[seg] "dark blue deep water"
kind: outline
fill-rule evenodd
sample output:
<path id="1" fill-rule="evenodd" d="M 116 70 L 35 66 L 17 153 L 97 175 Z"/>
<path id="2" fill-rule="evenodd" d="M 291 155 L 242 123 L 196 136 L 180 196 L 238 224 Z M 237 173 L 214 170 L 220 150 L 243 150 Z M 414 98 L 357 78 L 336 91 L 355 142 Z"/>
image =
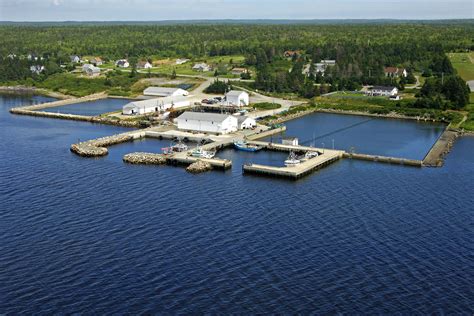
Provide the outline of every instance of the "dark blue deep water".
<path id="1" fill-rule="evenodd" d="M 111 112 L 118 111 L 122 110 L 122 107 L 132 101 L 134 101 L 130 99 L 114 98 L 107 98 L 103 99 L 85 102 L 73 104 L 66 105 L 58 107 L 44 109 L 39 111 L 53 112 L 58 113 L 71 114 L 91 116 L 95 116 L 106 113 Z"/>
<path id="2" fill-rule="evenodd" d="M 474 206 L 473 181 L 474 171 L 474 138 L 464 137 L 457 142 L 444 167 L 439 169 L 423 169 L 347 160 L 342 160 L 300 181 L 295 182 L 241 175 L 241 166 L 246 160 L 277 161 L 284 157 L 263 153 L 253 156 L 228 150 L 218 154 L 234 160 L 234 168 L 227 172 L 213 172 L 192 176 L 182 168 L 134 166 L 121 163 L 123 153 L 139 150 L 152 151 L 168 143 L 150 140 L 111 147 L 109 156 L 102 159 L 84 159 L 71 154 L 68 146 L 79 139 L 87 139 L 119 132 L 125 129 L 86 123 L 11 115 L 7 110 L 12 106 L 37 102 L 38 98 L 1 97 L 0 106 L 0 314 L 75 314 L 193 314 L 197 313 L 242 314 L 271 313 L 361 314 L 472 314 L 474 310 Z M 431 132 L 411 135 L 431 140 L 438 134 Z M 413 156 L 423 154 L 430 145 L 423 141 L 423 148 Z M 397 150 L 399 154 L 407 155 L 408 150 Z M 387 144 L 403 142 L 386 139 Z"/>

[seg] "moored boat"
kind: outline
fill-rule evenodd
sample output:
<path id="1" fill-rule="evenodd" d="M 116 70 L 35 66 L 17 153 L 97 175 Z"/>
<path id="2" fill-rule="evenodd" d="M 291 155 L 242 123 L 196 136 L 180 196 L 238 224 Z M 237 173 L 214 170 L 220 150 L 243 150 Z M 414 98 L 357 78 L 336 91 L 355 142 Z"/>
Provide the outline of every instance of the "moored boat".
<path id="1" fill-rule="evenodd" d="M 255 145 L 249 144 L 245 141 L 235 141 L 234 144 L 234 148 L 235 148 L 242 151 L 250 152 L 254 152 L 258 151 L 262 149 L 262 147 Z"/>
<path id="2" fill-rule="evenodd" d="M 216 153 L 215 151 L 207 151 L 198 146 L 193 150 L 190 153 L 192 157 L 210 159 L 214 157 Z"/>
<path id="3" fill-rule="evenodd" d="M 285 166 L 290 167 L 298 165 L 302 162 L 299 160 L 294 152 L 290 152 L 289 156 L 285 162 L 284 161 Z"/>

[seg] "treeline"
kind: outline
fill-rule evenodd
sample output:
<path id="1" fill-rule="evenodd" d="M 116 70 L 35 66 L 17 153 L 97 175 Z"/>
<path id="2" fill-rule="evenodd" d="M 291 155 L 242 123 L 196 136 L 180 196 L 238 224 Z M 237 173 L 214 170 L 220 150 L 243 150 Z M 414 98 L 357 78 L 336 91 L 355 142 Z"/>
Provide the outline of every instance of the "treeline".
<path id="1" fill-rule="evenodd" d="M 474 25 L 467 23 L 452 24 L 396 24 L 310 25 L 259 25 L 237 24 L 195 25 L 190 24 L 176 25 L 107 25 L 103 26 L 91 25 L 56 26 L 0 26 L 0 55 L 5 56 L 12 53 L 19 55 L 35 53 L 41 56 L 63 58 L 73 54 L 84 55 L 98 55 L 104 58 L 114 59 L 133 56 L 140 57 L 154 56 L 173 57 L 196 57 L 221 55 L 246 54 L 261 48 L 281 54 L 288 49 L 310 51 L 322 46 L 321 51 L 324 55 L 345 55 L 355 46 L 355 55 L 368 51 L 364 47 L 377 47 L 381 44 L 394 59 L 386 61 L 391 63 L 408 60 L 416 61 L 419 48 L 412 51 L 403 47 L 436 47 L 443 51 L 458 49 L 474 49 L 473 36 Z"/>

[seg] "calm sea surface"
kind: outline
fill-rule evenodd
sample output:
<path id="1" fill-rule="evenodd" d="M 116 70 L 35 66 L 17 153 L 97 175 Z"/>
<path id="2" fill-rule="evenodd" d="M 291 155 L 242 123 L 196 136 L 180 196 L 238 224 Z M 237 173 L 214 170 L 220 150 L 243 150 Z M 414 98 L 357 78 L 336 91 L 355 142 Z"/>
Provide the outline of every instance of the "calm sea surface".
<path id="1" fill-rule="evenodd" d="M 176 314 L 214 313 L 225 314 L 288 313 L 453 314 L 473 315 L 474 307 L 474 193 L 472 183 L 474 172 L 474 138 L 464 137 L 457 142 L 444 167 L 439 169 L 414 168 L 348 160 L 342 160 L 297 182 L 242 175 L 241 167 L 244 162 L 279 164 L 286 156 L 276 153 L 249 154 L 227 150 L 219 153 L 220 157 L 233 159 L 234 167 L 230 171 L 190 175 L 183 168 L 134 166 L 121 163 L 123 154 L 134 151 L 159 151 L 168 141 L 147 140 L 110 147 L 110 156 L 100 159 L 84 159 L 69 152 L 70 143 L 125 131 L 121 128 L 79 122 L 10 115 L 9 107 L 47 101 L 42 97 L 22 97 L 2 96 L 0 100 L 0 314 L 66 314 L 73 313 L 96 314 Z M 357 151 L 420 158 L 425 155 L 443 127 L 399 121 L 371 120 L 361 117 L 316 115 L 304 118 L 311 127 L 299 129 L 295 121 L 288 123 L 288 135 L 311 139 L 341 148 L 356 147 Z"/>

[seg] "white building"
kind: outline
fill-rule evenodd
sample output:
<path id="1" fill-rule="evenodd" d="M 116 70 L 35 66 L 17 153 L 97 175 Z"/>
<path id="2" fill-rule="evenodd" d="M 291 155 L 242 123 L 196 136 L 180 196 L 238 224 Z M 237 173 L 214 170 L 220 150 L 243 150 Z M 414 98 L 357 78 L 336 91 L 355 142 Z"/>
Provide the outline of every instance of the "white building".
<path id="1" fill-rule="evenodd" d="M 211 70 L 211 67 L 205 63 L 197 63 L 199 64 L 195 64 L 192 69 L 196 71 L 205 72 L 207 72 Z"/>
<path id="2" fill-rule="evenodd" d="M 34 66 L 30 66 L 30 70 L 31 72 L 39 75 L 39 74 L 45 70 L 45 67 L 41 65 L 32 65 Z"/>
<path id="3" fill-rule="evenodd" d="M 176 122 L 178 126 L 178 129 L 188 131 L 194 131 L 208 133 L 222 134 L 226 134 L 234 132 L 238 130 L 238 121 L 237 117 L 231 115 L 223 114 L 212 113 L 190 112 L 185 112 L 176 119 Z"/>
<path id="4" fill-rule="evenodd" d="M 178 88 L 157 87 L 148 87 L 143 91 L 143 95 L 148 96 L 166 97 L 173 96 L 173 97 L 178 96 L 188 96 L 189 92 L 185 90 Z"/>
<path id="5" fill-rule="evenodd" d="M 81 59 L 78 55 L 74 55 L 70 56 L 70 59 L 71 63 L 78 63 L 82 60 Z"/>
<path id="6" fill-rule="evenodd" d="M 170 97 L 150 99 L 148 100 L 130 102 L 123 107 L 122 113 L 125 115 L 141 115 L 149 113 L 153 113 L 157 112 L 166 111 L 172 108 L 176 109 L 190 106 L 191 102 L 185 97 Z"/>
<path id="7" fill-rule="evenodd" d="M 89 64 L 84 64 L 82 68 L 83 73 L 84 73 L 89 76 L 99 76 L 100 74 L 100 68 L 93 66 L 95 65 Z"/>
<path id="8" fill-rule="evenodd" d="M 249 95 L 246 91 L 230 90 L 225 96 L 225 104 L 228 105 L 240 107 L 243 106 L 248 106 L 250 103 L 249 99 Z"/>
<path id="9" fill-rule="evenodd" d="M 115 64 L 117 67 L 124 68 L 128 68 L 130 66 L 129 62 L 125 59 L 119 59 L 121 60 L 117 60 Z"/>
<path id="10" fill-rule="evenodd" d="M 336 64 L 336 60 L 321 60 L 321 63 L 326 65 L 327 66 L 335 66 Z"/>
<path id="11" fill-rule="evenodd" d="M 176 61 L 176 65 L 181 65 L 186 63 L 190 60 L 188 59 L 185 58 L 181 59 L 177 59 Z"/>
<path id="12" fill-rule="evenodd" d="M 375 96 L 386 96 L 390 97 L 391 96 L 396 96 L 398 93 L 398 89 L 395 87 L 379 86 L 375 86 L 367 92 L 368 95 Z"/>
<path id="13" fill-rule="evenodd" d="M 139 61 L 137 64 L 137 68 L 140 69 L 151 69 L 153 66 L 150 62 L 146 61 Z"/>
<path id="14" fill-rule="evenodd" d="M 252 118 L 245 116 L 237 116 L 238 122 L 238 128 L 241 129 L 251 129 L 257 126 L 256 120 Z"/>
<path id="15" fill-rule="evenodd" d="M 299 145 L 299 141 L 298 138 L 292 137 L 287 137 L 282 139 L 282 144 L 284 145 L 297 146 Z"/>

